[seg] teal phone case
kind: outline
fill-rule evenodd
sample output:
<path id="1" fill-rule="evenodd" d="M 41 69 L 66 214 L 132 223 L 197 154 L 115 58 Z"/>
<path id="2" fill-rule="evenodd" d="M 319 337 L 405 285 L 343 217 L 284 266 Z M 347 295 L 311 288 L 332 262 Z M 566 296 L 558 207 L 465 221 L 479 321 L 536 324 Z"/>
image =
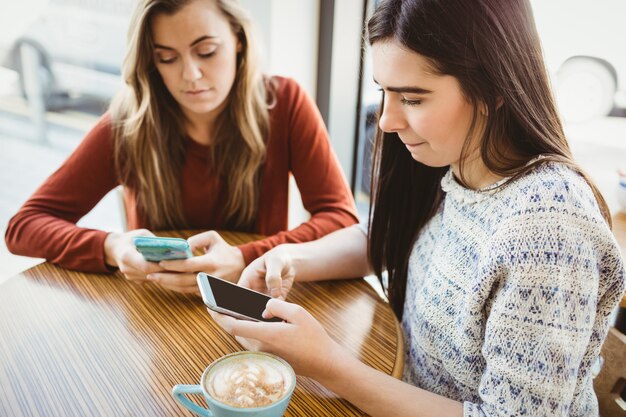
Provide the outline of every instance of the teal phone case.
<path id="1" fill-rule="evenodd" d="M 192 255 L 188 242 L 186 240 L 178 238 L 150 237 L 135 237 L 134 242 L 137 249 L 143 256 L 146 261 L 158 262 L 164 260 L 170 260 L 185 259 L 191 257 Z"/>

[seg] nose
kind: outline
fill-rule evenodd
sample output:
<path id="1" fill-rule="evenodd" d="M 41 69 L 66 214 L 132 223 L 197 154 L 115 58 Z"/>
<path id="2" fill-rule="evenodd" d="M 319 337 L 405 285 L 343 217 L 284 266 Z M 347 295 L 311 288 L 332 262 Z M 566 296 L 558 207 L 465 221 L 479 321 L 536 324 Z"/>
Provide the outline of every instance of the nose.
<path id="1" fill-rule="evenodd" d="M 185 81 L 192 82 L 200 79 L 203 75 L 199 63 L 189 57 L 188 59 L 183 60 L 183 71 L 182 76 Z"/>
<path id="2" fill-rule="evenodd" d="M 382 107 L 382 113 L 379 119 L 379 126 L 382 131 L 390 133 L 391 132 L 397 132 L 404 129 L 407 125 L 403 110 L 399 105 L 394 103 L 390 100 L 384 99 Z"/>

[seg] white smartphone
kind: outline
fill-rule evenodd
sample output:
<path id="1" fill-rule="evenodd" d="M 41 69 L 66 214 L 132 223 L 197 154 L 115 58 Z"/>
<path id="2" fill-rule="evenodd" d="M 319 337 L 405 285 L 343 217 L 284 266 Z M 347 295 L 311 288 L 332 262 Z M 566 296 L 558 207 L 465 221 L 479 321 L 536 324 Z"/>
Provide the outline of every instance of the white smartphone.
<path id="1" fill-rule="evenodd" d="M 201 272 L 197 274 L 197 282 L 204 302 L 207 307 L 214 311 L 240 319 L 255 321 L 276 322 L 282 322 L 282 319 L 275 317 L 268 319 L 262 318 L 262 313 L 265 309 L 267 302 L 272 298 L 264 294 L 239 286 L 223 279 Z"/>

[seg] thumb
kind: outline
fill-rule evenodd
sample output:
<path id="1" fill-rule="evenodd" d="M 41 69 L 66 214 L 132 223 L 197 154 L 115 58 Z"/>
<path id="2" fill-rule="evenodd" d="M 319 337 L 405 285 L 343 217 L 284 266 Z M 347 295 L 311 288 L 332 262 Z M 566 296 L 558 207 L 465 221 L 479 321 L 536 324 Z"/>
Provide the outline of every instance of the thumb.
<path id="1" fill-rule="evenodd" d="M 222 237 L 215 231 L 211 230 L 212 231 L 208 231 L 200 233 L 191 237 L 187 240 L 190 246 L 192 251 L 194 251 L 198 249 L 202 249 L 206 251 L 213 245 L 223 241 Z"/>
<path id="2" fill-rule="evenodd" d="M 266 307 L 262 315 L 264 318 L 269 319 L 273 317 L 277 317 L 282 319 L 289 323 L 293 323 L 296 321 L 299 314 L 306 312 L 301 306 L 296 304 L 287 302 L 279 299 L 272 299 L 267 302 Z"/>

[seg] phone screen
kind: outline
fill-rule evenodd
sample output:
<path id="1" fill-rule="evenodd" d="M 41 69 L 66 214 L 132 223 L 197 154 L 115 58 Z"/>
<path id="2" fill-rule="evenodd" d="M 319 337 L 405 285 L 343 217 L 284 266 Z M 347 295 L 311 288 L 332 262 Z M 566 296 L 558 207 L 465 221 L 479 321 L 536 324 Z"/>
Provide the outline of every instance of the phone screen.
<path id="1" fill-rule="evenodd" d="M 216 306 L 223 310 L 223 313 L 233 312 L 251 319 L 261 321 L 270 321 L 281 322 L 282 319 L 275 317 L 271 319 L 266 319 L 262 317 L 262 313 L 271 297 L 260 293 L 237 285 L 219 278 L 201 272 L 198 276 L 200 280 L 206 277 Z M 202 291 L 202 285 L 200 287 Z"/>

